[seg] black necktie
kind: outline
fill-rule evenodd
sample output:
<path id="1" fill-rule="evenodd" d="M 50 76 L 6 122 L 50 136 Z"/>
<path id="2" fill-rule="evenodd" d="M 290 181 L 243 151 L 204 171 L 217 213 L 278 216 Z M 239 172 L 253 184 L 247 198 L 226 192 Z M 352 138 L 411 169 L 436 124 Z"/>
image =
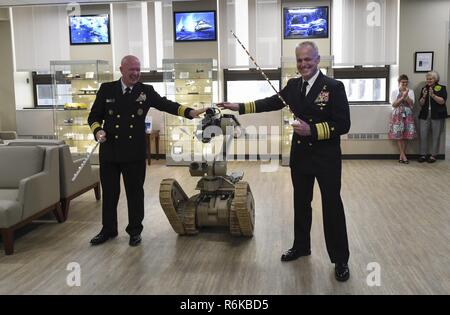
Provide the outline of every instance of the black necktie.
<path id="1" fill-rule="evenodd" d="M 125 95 L 129 95 L 131 92 L 131 88 L 129 87 L 128 86 L 125 90 L 124 96 Z"/>
<path id="2" fill-rule="evenodd" d="M 302 86 L 300 96 L 303 101 L 306 97 L 306 89 L 308 85 L 308 82 L 305 80 L 304 79 Z"/>

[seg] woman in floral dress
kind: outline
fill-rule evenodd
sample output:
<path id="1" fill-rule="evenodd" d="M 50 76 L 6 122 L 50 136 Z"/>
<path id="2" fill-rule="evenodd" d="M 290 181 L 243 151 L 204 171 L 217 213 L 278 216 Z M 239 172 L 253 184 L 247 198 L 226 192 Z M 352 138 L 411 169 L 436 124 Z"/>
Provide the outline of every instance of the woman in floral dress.
<path id="1" fill-rule="evenodd" d="M 389 134 L 388 132 L 389 139 L 396 140 L 399 148 L 400 153 L 399 162 L 402 163 L 408 164 L 409 162 L 406 156 L 406 140 L 414 139 L 416 135 L 416 131 L 413 114 L 414 92 L 408 88 L 408 77 L 403 74 L 398 78 L 399 85 L 399 89 L 392 92 L 390 100 L 393 108 L 389 124 Z"/>

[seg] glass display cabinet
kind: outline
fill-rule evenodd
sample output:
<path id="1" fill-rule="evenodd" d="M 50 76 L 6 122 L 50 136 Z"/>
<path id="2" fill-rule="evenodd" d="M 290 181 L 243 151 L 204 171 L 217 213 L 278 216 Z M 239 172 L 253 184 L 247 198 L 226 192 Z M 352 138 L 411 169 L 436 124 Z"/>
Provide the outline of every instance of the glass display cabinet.
<path id="1" fill-rule="evenodd" d="M 163 74 L 167 98 L 182 105 L 196 109 L 213 106 L 213 71 L 216 67 L 216 59 L 164 59 L 163 62 L 164 76 Z M 165 143 L 166 161 L 167 165 L 187 165 L 194 160 L 194 153 L 202 155 L 205 147 L 202 142 L 197 140 L 194 136 L 197 125 L 200 121 L 197 119 L 190 120 L 179 116 L 172 115 L 165 113 Z"/>
<path id="2" fill-rule="evenodd" d="M 52 85 L 54 116 L 54 131 L 57 139 L 64 140 L 69 146 L 74 158 L 83 157 L 95 146 L 94 137 L 87 122 L 89 113 L 101 83 L 112 80 L 112 75 L 107 61 L 97 60 L 73 60 L 71 61 L 50 61 L 50 67 L 52 79 Z M 98 163 L 98 150 L 92 157 L 91 163 Z"/>

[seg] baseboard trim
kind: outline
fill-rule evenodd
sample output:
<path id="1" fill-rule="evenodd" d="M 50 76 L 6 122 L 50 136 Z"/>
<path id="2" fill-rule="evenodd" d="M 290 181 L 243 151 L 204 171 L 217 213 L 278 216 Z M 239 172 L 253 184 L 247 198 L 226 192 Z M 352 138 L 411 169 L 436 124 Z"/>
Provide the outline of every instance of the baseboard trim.
<path id="1" fill-rule="evenodd" d="M 400 154 L 343 154 L 342 157 L 343 160 L 397 160 Z M 229 158 L 235 161 L 254 161 L 253 155 L 251 160 L 250 155 L 235 155 Z M 166 154 L 151 154 L 151 158 L 156 160 L 161 159 L 166 160 Z M 412 160 L 420 158 L 420 154 L 407 154 L 407 157 Z M 268 157 L 257 155 L 257 161 L 261 160 L 268 161 Z M 439 160 L 445 160 L 445 154 L 440 154 L 435 157 Z M 278 158 L 281 162 L 282 156 L 279 154 Z"/>
<path id="2" fill-rule="evenodd" d="M 394 160 L 398 159 L 399 155 L 400 154 L 345 154 L 341 157 L 345 160 Z M 415 160 L 413 159 L 417 159 L 422 155 L 418 154 L 407 154 L 408 159 Z M 439 160 L 445 160 L 445 154 L 440 154 L 435 157 Z"/>

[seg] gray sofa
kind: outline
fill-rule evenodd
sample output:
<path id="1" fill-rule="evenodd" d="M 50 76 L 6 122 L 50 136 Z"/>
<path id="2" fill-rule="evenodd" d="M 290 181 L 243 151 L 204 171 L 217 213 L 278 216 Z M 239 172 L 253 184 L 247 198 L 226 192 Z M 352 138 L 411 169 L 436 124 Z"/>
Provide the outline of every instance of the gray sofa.
<path id="1" fill-rule="evenodd" d="M 61 210 L 60 201 L 59 168 L 59 155 L 57 147 L 41 147 L 37 146 L 29 147 L 0 146 L 0 230 L 2 237 L 6 255 L 14 254 L 14 231 L 52 210 L 58 221 L 63 223 L 64 217 Z"/>
<path id="2" fill-rule="evenodd" d="M 14 131 L 0 131 L 0 144 L 3 144 L 4 142 L 4 140 L 9 140 L 16 139 L 17 137 L 17 133 Z"/>
<path id="3" fill-rule="evenodd" d="M 63 140 L 36 140 L 19 139 L 8 142 L 8 146 L 27 146 L 46 145 L 57 146 L 59 150 L 60 180 L 60 200 L 65 220 L 67 219 L 71 200 L 92 189 L 94 190 L 96 200 L 100 200 L 101 196 L 100 189 L 100 182 L 99 169 L 97 166 L 93 166 L 88 162 L 78 176 L 76 180 L 72 182 L 73 175 L 75 174 L 84 159 L 80 159 L 73 161 L 69 146 L 65 144 Z"/>

